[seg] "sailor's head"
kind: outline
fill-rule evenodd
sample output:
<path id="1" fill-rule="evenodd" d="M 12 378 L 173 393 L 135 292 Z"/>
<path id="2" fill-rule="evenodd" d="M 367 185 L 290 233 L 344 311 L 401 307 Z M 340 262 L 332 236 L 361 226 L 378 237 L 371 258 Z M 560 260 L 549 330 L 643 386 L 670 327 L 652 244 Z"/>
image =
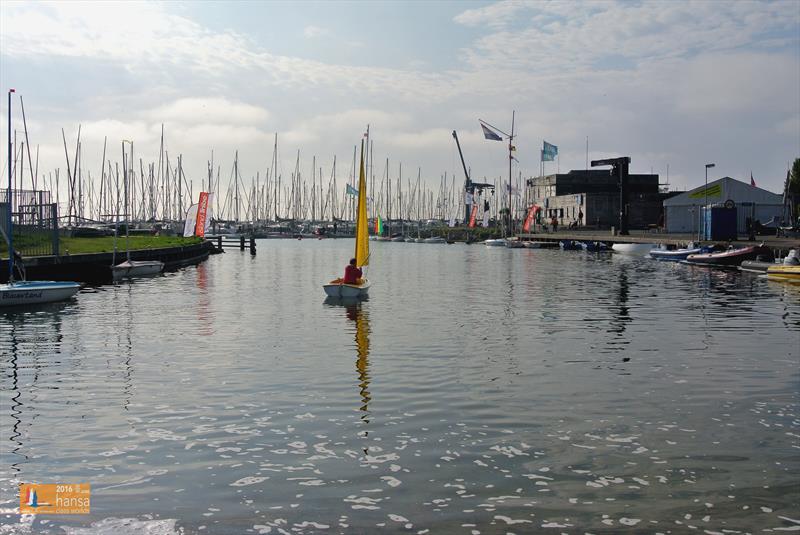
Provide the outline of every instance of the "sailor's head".
<path id="1" fill-rule="evenodd" d="M 356 260 L 355 258 L 351 258 L 349 264 L 355 266 L 356 264 Z"/>

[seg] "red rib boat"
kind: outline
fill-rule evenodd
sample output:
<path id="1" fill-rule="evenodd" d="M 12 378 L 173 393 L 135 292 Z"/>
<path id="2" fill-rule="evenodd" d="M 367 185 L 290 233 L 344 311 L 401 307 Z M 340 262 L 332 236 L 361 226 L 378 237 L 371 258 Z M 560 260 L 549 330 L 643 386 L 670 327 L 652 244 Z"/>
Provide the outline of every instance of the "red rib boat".
<path id="1" fill-rule="evenodd" d="M 764 261 L 770 261 L 774 258 L 771 249 L 763 245 L 751 246 L 737 249 L 732 247 L 725 251 L 719 252 L 689 255 L 685 261 L 689 263 L 709 265 L 738 267 L 744 260 L 755 260 L 762 256 Z"/>

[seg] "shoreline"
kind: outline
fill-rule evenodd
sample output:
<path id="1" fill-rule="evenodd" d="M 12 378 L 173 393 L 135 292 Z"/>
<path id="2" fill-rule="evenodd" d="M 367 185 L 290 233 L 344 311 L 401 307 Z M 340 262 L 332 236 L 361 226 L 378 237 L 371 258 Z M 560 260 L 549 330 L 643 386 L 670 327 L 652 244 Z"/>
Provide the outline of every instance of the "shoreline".
<path id="1" fill-rule="evenodd" d="M 28 280 L 48 280 L 81 282 L 91 284 L 107 284 L 113 281 L 111 269 L 114 253 L 105 252 L 101 253 L 92 253 L 24 257 L 24 265 Z M 189 265 L 197 264 L 203 261 L 217 250 L 210 241 L 204 241 L 199 243 L 185 246 L 134 250 L 130 251 L 130 260 L 157 260 L 165 263 L 165 272 Z M 0 263 L 0 283 L 8 283 L 8 259 L 3 259 Z M 117 251 L 117 262 L 126 259 L 126 253 Z"/>

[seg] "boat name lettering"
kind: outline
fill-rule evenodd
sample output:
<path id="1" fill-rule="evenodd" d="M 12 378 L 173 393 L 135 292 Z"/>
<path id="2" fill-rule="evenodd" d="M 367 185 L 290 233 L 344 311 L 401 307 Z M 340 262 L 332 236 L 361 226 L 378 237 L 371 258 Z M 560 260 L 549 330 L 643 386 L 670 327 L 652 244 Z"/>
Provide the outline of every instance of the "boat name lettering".
<path id="1" fill-rule="evenodd" d="M 37 299 L 42 297 L 42 291 L 34 292 L 36 291 L 20 291 L 16 292 L 7 292 L 3 293 L 2 298 L 5 299 Z"/>

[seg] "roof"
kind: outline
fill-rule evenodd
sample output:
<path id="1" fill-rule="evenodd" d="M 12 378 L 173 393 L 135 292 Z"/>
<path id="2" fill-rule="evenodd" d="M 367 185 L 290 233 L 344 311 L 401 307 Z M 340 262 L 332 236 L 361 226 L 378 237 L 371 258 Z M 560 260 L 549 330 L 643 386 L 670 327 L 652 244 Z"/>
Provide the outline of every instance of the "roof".
<path id="1" fill-rule="evenodd" d="M 771 205 L 783 205 L 783 200 L 782 196 L 727 176 L 708 183 L 707 187 L 703 185 L 665 200 L 663 203 L 665 207 L 672 206 L 680 206 L 701 205 L 705 204 L 706 200 L 710 203 L 722 203 L 728 200 L 732 200 L 736 203 L 751 202 L 756 204 Z"/>

